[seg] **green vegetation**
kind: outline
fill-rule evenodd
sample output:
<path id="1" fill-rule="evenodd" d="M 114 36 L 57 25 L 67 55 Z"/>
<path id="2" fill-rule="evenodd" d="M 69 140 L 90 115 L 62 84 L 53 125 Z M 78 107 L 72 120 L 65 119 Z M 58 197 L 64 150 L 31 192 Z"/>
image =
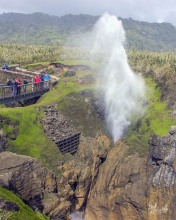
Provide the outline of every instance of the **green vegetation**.
<path id="1" fill-rule="evenodd" d="M 89 33 L 93 26 L 96 22 L 100 16 L 82 15 L 84 14 L 76 15 L 67 15 L 60 17 L 54 16 L 50 16 L 46 14 L 40 13 L 29 14 L 11 13 L 7 13 L 0 15 L 0 41 L 4 43 L 7 42 L 22 44 L 35 45 L 56 45 L 60 46 L 64 45 L 75 46 L 79 46 L 81 40 L 83 40 L 84 36 Z M 127 47 L 131 49 L 145 50 L 158 51 L 174 51 L 176 48 L 176 28 L 172 25 L 168 23 L 155 23 L 141 22 L 130 18 L 128 19 L 118 18 L 121 20 L 125 30 L 127 39 Z M 36 62 L 34 59 L 32 62 Z"/>
<path id="2" fill-rule="evenodd" d="M 8 109 L 1 106 L 1 115 L 9 119 L 15 126 L 3 125 L 9 139 L 8 150 L 22 154 L 31 156 L 39 160 L 47 166 L 57 169 L 57 165 L 60 161 L 66 159 L 59 152 L 56 146 L 44 134 L 41 127 L 40 121 L 43 116 L 42 110 L 42 106 L 54 103 L 59 103 L 59 110 L 73 118 L 75 125 L 82 130 L 85 135 L 91 135 L 91 126 L 87 126 L 88 121 L 84 120 L 85 114 L 78 115 L 79 110 L 85 113 L 85 105 L 89 110 L 89 106 L 84 102 L 84 98 L 80 95 L 81 91 L 87 90 L 92 91 L 95 87 L 94 83 L 83 84 L 78 82 L 81 78 L 88 75 L 92 76 L 96 70 L 99 63 L 91 60 L 84 60 L 89 53 L 86 49 L 82 49 L 54 46 L 32 46 L 9 44 L 0 44 L 0 51 L 4 51 L 0 56 L 0 62 L 7 60 L 11 63 L 20 63 L 23 67 L 29 70 L 38 70 L 47 67 L 51 61 L 50 56 L 54 62 L 58 62 L 69 65 L 76 65 L 80 64 L 89 66 L 93 69 L 90 71 L 77 71 L 76 76 L 65 78 L 61 73 L 59 84 L 48 93 L 42 96 L 38 103 L 32 106 L 22 108 Z M 152 77 L 159 87 L 157 88 L 153 81 L 146 78 L 149 89 L 147 101 L 147 107 L 141 119 L 137 122 L 133 123 L 128 133 L 127 142 L 130 145 L 135 147 L 130 149 L 131 152 L 139 151 L 140 152 L 146 152 L 146 148 L 148 140 L 151 134 L 155 133 L 159 135 L 166 134 L 170 126 L 174 124 L 173 119 L 169 116 L 170 112 L 166 106 L 172 107 L 174 103 L 176 76 L 176 53 L 172 52 L 143 52 L 132 50 L 127 52 L 131 68 L 147 77 Z M 14 127 L 18 133 L 18 137 L 14 140 L 13 135 L 14 131 Z M 92 133 L 100 127 L 100 124 L 97 120 L 95 130 L 92 128 Z M 75 97 L 76 107 L 71 100 Z M 33 64 L 33 60 L 38 61 Z M 74 107 L 76 111 L 71 111 Z M 89 118 L 91 122 L 94 118 Z M 64 57 L 68 59 L 63 60 Z"/>
<path id="3" fill-rule="evenodd" d="M 59 151 L 58 147 L 45 135 L 40 122 L 43 116 L 42 106 L 43 106 L 55 103 L 61 104 L 60 103 L 65 97 L 74 92 L 79 92 L 83 90 L 91 89 L 95 88 L 93 84 L 86 85 L 82 85 L 77 82 L 78 78 L 83 76 L 83 72 L 79 71 L 75 77 L 71 77 L 65 78 L 61 76 L 61 78 L 57 86 L 56 86 L 48 93 L 42 96 L 42 97 L 37 104 L 23 108 L 22 107 L 12 108 L 1 108 L 1 116 L 6 119 L 7 123 L 2 123 L 3 130 L 7 134 L 8 142 L 8 150 L 16 153 L 26 155 L 35 158 L 41 162 L 48 167 L 52 168 L 55 172 L 59 174 L 58 167 L 60 165 L 60 161 L 63 161 L 67 159 Z M 90 74 L 92 71 L 85 71 L 86 74 Z M 16 133 L 17 138 L 14 137 Z"/>
<path id="4" fill-rule="evenodd" d="M 20 211 L 10 212 L 4 210 L 0 210 L 0 219 L 13 220 L 46 220 L 50 218 L 45 217 L 45 216 L 38 212 L 35 213 L 33 210 L 23 203 L 21 199 L 11 192 L 1 187 L 0 188 L 0 200 L 12 202 L 16 203 L 17 206 L 18 204 L 19 210 Z"/>
<path id="5" fill-rule="evenodd" d="M 65 78 L 61 73 L 59 83 L 48 93 L 42 96 L 38 102 L 34 105 L 23 108 L 6 108 L 4 105 L 0 106 L 0 115 L 6 123 L 0 122 L 8 141 L 7 150 L 35 158 L 48 167 L 54 170 L 58 176 L 60 163 L 74 157 L 70 155 L 62 155 L 55 144 L 45 135 L 40 121 L 44 117 L 43 110 L 43 106 L 57 103 L 59 112 L 60 111 L 72 120 L 76 128 L 86 136 L 94 137 L 97 131 L 101 129 L 106 130 L 104 123 L 96 113 L 92 105 L 92 97 L 95 87 L 94 77 L 97 67 L 100 63 L 96 60 L 90 60 L 90 50 L 71 46 L 63 48 L 62 44 L 67 41 L 68 37 L 74 32 L 74 37 L 85 31 L 90 30 L 98 17 L 81 15 L 79 16 L 65 16 L 61 18 L 53 17 L 43 14 L 37 13 L 33 15 L 12 14 L 0 15 L 5 16 L 10 23 L 10 27 L 8 25 L 8 32 L 2 20 L 0 20 L 0 30 L 5 34 L 0 37 L 0 66 L 5 62 L 12 64 L 20 63 L 20 66 L 32 71 L 37 71 L 47 67 L 52 62 L 59 62 L 64 64 L 73 65 L 81 64 L 90 66 L 93 70 L 83 71 L 77 71 L 76 76 Z M 143 74 L 145 77 L 148 88 L 145 103 L 145 108 L 140 118 L 134 118 L 124 140 L 129 146 L 128 154 L 132 154 L 137 152 L 142 156 L 147 153 L 148 141 L 152 134 L 156 134 L 162 136 L 168 132 L 171 126 L 175 124 L 176 120 L 171 114 L 175 96 L 176 72 L 176 52 L 143 52 L 129 49 L 128 54 L 129 61 L 132 69 Z M 130 48 L 161 50 L 171 50 L 175 48 L 175 28 L 169 24 L 156 24 L 142 23 L 128 19 L 121 19 L 127 32 L 128 43 Z M 6 219 L 35 219 L 47 219 L 39 213 L 35 213 L 13 194 L 0 187 L 0 199 L 15 202 L 20 208 L 20 212 L 12 212 L 4 213 L 0 211 L 0 217 L 5 214 Z M 74 40 L 73 44 L 79 43 L 79 37 Z M 5 40 L 12 43 L 4 44 Z M 170 38 L 166 38 L 172 34 L 173 34 Z M 51 73 L 55 72 L 51 68 Z M 41 16 L 43 21 L 41 25 L 41 23 Z M 14 27 L 14 31 L 10 28 Z M 88 79 L 88 83 L 84 81 Z M 86 95 L 82 94 L 86 91 Z"/>
<path id="6" fill-rule="evenodd" d="M 106 131 L 106 127 L 105 123 L 97 114 L 93 106 L 92 102 L 93 98 L 94 90 L 92 90 L 88 89 L 85 96 L 79 92 L 71 93 L 73 94 L 64 97 L 61 101 L 58 107 L 58 110 L 62 112 L 64 114 L 71 119 L 78 131 L 81 131 L 83 136 L 94 137 L 98 131 L 102 130 Z"/>
<path id="7" fill-rule="evenodd" d="M 28 67 L 29 62 L 30 63 L 34 63 L 41 62 L 44 64 L 40 64 L 45 67 L 46 63 L 47 63 L 59 60 L 70 60 L 68 59 L 75 60 L 79 60 L 83 58 L 84 56 L 85 60 L 88 56 L 88 50 L 79 48 L 77 48 L 71 47 L 73 48 L 58 46 L 43 46 L 25 45 L 21 45 L 10 43 L 6 44 L 2 43 L 0 43 L 0 65 L 2 66 L 4 62 L 8 62 L 10 64 L 17 64 L 17 63 Z"/>
<path id="8" fill-rule="evenodd" d="M 42 130 L 40 122 L 43 116 L 42 110 L 42 106 L 54 103 L 58 103 L 58 109 L 64 114 L 72 119 L 74 124 L 86 135 L 92 136 L 102 125 L 99 120 L 95 122 L 96 126 L 93 126 L 94 118 L 90 116 L 85 115 L 86 110 L 90 109 L 89 103 L 85 103 L 85 98 L 79 94 L 83 91 L 93 91 L 95 87 L 94 83 L 82 84 L 78 80 L 87 75 L 93 76 L 98 64 L 96 64 L 92 61 L 80 60 L 76 59 L 72 60 L 59 61 L 60 63 L 72 65 L 82 64 L 91 66 L 92 70 L 90 71 L 78 71 L 75 77 L 64 77 L 61 73 L 59 83 L 48 93 L 42 96 L 38 103 L 32 106 L 21 108 L 8 109 L 6 108 L 1 108 L 1 115 L 4 117 L 9 119 L 15 126 L 3 125 L 5 132 L 7 132 L 9 138 L 8 145 L 8 150 L 21 154 L 23 154 L 34 157 L 46 165 L 53 168 L 57 171 L 58 162 L 65 160 L 65 157 L 60 154 L 57 148 L 45 134 Z M 163 80 L 162 76 L 168 76 L 164 80 L 165 84 L 168 80 L 168 84 L 173 85 L 169 87 L 173 89 L 174 83 L 172 76 L 175 76 L 175 67 L 176 53 L 157 53 L 133 51 L 129 51 L 128 53 L 130 64 L 134 70 L 144 72 L 144 75 L 152 77 L 157 82 L 160 87 L 157 88 L 155 83 L 150 78 L 146 78 L 148 87 L 149 87 L 146 103 L 147 103 L 147 107 L 144 112 L 141 119 L 131 124 L 126 140 L 130 147 L 129 152 L 133 153 L 137 151 L 142 154 L 146 153 L 149 137 L 154 133 L 159 135 L 163 135 L 167 133 L 171 125 L 173 125 L 175 121 L 170 116 L 170 110 L 168 110 L 165 102 L 160 100 L 162 90 L 162 97 L 164 97 L 168 105 L 167 92 L 165 95 L 161 81 Z M 50 63 L 46 61 L 24 65 L 26 68 L 32 70 L 37 70 L 46 67 Z M 14 128 L 18 128 L 18 137 L 14 140 L 13 136 Z M 74 55 L 71 49 L 68 53 Z M 175 96 L 174 89 L 171 93 Z"/>
<path id="9" fill-rule="evenodd" d="M 129 59 L 131 67 L 136 71 L 139 72 L 143 73 L 143 75 L 147 76 L 151 76 L 153 79 L 157 84 L 161 90 L 161 100 L 166 101 L 168 107 L 173 107 L 175 103 L 175 98 L 176 70 L 176 53 L 174 52 L 166 52 L 160 53 L 133 51 L 129 51 Z"/>
<path id="10" fill-rule="evenodd" d="M 55 62 L 59 61 L 64 64 L 68 64 L 72 65 L 81 64 L 94 65 L 94 61 L 90 60 L 90 51 L 84 48 L 84 49 L 79 48 L 75 47 L 49 46 L 23 45 L 13 44 L 9 44 L 0 43 L 0 65 L 2 66 L 5 61 L 11 64 L 16 64 L 18 63 L 26 68 L 30 70 L 38 69 L 46 67 L 50 62 Z M 176 71 L 176 52 L 153 52 L 145 51 L 143 52 L 135 50 L 129 50 L 127 52 L 130 64 L 132 68 L 136 71 L 144 73 L 145 72 L 149 72 L 154 73 L 158 75 L 166 71 L 171 74 Z"/>
<path id="11" fill-rule="evenodd" d="M 155 51 L 175 51 L 176 47 L 175 38 L 176 28 L 172 25 L 168 23 L 151 23 L 140 21 L 135 20 L 128 18 L 130 19 L 122 19 L 122 23 L 126 32 L 127 41 L 128 45 L 128 48 L 133 49 Z"/>
<path id="12" fill-rule="evenodd" d="M 37 63 L 33 63 L 25 65 L 24 64 L 24 68 L 28 70 L 29 71 L 35 71 L 40 70 L 44 68 L 49 67 L 47 66 L 51 63 L 49 62 L 41 62 Z"/>
<path id="13" fill-rule="evenodd" d="M 58 149 L 52 141 L 48 138 L 47 138 L 42 129 L 41 125 L 40 120 L 42 116 L 42 111 L 36 109 L 36 107 L 31 106 L 24 108 L 11 108 L 9 109 L 5 108 L 1 109 L 1 116 L 11 122 L 2 124 L 4 130 L 7 134 L 8 140 L 8 149 L 9 151 L 24 155 L 27 155 L 37 159 L 47 166 L 54 169 L 56 171 L 60 160 L 63 160 L 63 156 L 60 153 Z M 14 137 L 16 133 L 17 138 Z"/>
<path id="14" fill-rule="evenodd" d="M 168 133 L 170 127 L 176 123 L 176 118 L 174 118 L 171 114 L 171 110 L 167 108 L 166 103 L 167 102 L 163 102 L 160 100 L 161 92 L 159 88 L 158 88 L 151 78 L 146 78 L 146 82 L 148 87 L 147 95 L 147 99 L 145 101 L 147 105 L 144 110 L 140 119 L 134 120 L 127 133 L 127 137 L 126 135 L 125 140 L 129 147 L 129 151 L 128 152 L 129 154 L 138 152 L 142 156 L 143 156 L 147 153 L 148 147 L 148 142 L 150 137 L 154 134 L 161 136 L 163 136 Z"/>
<path id="15" fill-rule="evenodd" d="M 129 50 L 128 52 L 128 56 L 130 64 L 134 70 L 139 72 L 151 74 L 153 73 L 157 76 L 166 72 L 166 73 L 171 74 L 176 72 L 176 52 L 155 52 L 145 51 L 143 52 L 135 50 Z"/>

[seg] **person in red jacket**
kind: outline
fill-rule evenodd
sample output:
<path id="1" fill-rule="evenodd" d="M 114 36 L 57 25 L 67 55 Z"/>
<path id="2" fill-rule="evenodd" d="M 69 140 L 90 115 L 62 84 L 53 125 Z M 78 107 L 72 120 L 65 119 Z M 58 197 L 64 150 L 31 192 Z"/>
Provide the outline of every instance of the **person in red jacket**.
<path id="1" fill-rule="evenodd" d="M 38 87 L 40 90 L 40 84 L 41 80 L 39 75 L 37 75 L 37 81 Z"/>
<path id="2" fill-rule="evenodd" d="M 40 87 L 40 79 L 39 75 L 36 75 L 34 78 L 36 89 L 38 91 Z"/>

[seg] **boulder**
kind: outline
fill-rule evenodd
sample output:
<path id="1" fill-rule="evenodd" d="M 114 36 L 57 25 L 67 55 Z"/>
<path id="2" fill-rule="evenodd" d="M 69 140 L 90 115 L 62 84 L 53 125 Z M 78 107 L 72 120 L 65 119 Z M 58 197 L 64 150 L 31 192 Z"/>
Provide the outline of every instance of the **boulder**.
<path id="1" fill-rule="evenodd" d="M 14 153 L 8 152 L 2 152 L 0 155 L 0 185 L 12 191 L 16 194 L 28 205 L 35 210 L 39 210 L 45 214 L 46 214 L 52 218 L 59 218 L 64 213 L 65 216 L 67 216 L 67 213 L 70 207 L 67 203 L 62 203 L 61 199 L 58 195 L 58 189 L 57 184 L 56 177 L 52 171 L 42 166 L 42 164 L 36 160 L 28 156 L 18 155 Z M 61 205 L 63 209 L 61 211 Z"/>

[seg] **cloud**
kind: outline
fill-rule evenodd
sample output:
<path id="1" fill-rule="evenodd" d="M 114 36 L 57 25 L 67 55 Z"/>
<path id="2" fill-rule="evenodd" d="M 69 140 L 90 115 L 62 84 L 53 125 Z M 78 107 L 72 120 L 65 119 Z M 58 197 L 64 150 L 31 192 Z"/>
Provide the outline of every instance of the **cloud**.
<path id="1" fill-rule="evenodd" d="M 152 22 L 170 22 L 176 25 L 176 1 L 174 0 L 114 0 L 107 0 L 109 1 L 103 0 L 64 0 L 0 0 L 1 2 L 0 8 L 0 12 L 19 12 L 23 13 L 42 12 L 52 15 L 56 15 L 60 16 L 66 14 L 80 14 L 80 13 L 96 15 L 100 15 L 106 12 L 125 18 L 131 17 L 138 20 L 142 20 Z"/>

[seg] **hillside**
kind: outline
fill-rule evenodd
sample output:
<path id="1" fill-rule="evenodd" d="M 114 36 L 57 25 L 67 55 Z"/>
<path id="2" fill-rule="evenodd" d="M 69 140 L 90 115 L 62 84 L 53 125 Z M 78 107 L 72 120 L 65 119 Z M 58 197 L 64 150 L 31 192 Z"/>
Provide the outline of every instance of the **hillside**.
<path id="1" fill-rule="evenodd" d="M 72 47 L 60 46 L 71 37 L 74 45 L 78 42 L 81 34 L 90 30 L 98 17 L 83 15 L 76 16 L 70 15 L 59 17 L 37 13 L 28 15 L 9 13 L 0 16 L 0 63 L 2 67 L 4 61 L 10 65 L 19 63 L 21 67 L 17 69 L 20 73 L 28 71 L 38 72 L 43 71 L 59 78 L 58 83 L 46 93 L 34 104 L 21 107 L 23 103 L 15 107 L 0 106 L 0 219 L 15 220 L 34 220 L 55 219 L 66 220 L 75 219 L 72 215 L 76 212 L 83 214 L 85 220 L 127 220 L 131 219 L 146 220 L 161 220 L 175 219 L 176 213 L 175 205 L 176 191 L 176 125 L 176 106 L 175 97 L 176 52 L 157 52 L 128 50 L 128 57 L 130 68 L 143 77 L 146 85 L 146 94 L 143 100 L 143 109 L 139 115 L 132 114 L 130 118 L 131 123 L 120 140 L 115 143 L 105 123 L 106 111 L 101 92 L 97 92 L 97 84 L 105 81 L 111 91 L 112 87 L 104 78 L 103 70 L 108 68 L 108 75 L 110 79 L 110 69 L 107 63 L 97 57 L 90 59 L 89 49 Z M 131 49 L 172 50 L 175 44 L 175 28 L 170 24 L 153 24 L 120 18 L 124 25 L 127 34 L 128 44 Z M 80 132 L 81 136 L 77 152 L 73 154 L 68 153 L 63 154 L 59 151 L 61 136 L 68 141 L 74 132 Z M 127 104 L 124 94 L 129 84 L 124 83 L 120 84 L 116 83 L 116 87 L 123 85 L 122 89 L 123 93 L 116 92 L 114 96 L 116 100 L 123 98 Z M 1 71 L 0 82 L 5 84 L 7 77 L 11 78 L 8 71 Z M 133 101 L 133 89 L 130 89 L 128 94 Z M 122 82 L 122 78 L 127 75 L 120 69 L 124 76 L 117 78 Z M 137 81 L 132 88 L 140 86 Z M 23 44 L 8 43 L 10 41 Z M 120 54 L 120 61 L 124 59 Z M 125 77 L 127 81 L 131 77 Z"/>
<path id="2" fill-rule="evenodd" d="M 14 192 L 22 199 L 24 199 L 19 192 L 25 192 L 26 196 L 31 191 L 39 196 L 32 197 L 34 203 L 28 203 L 32 209 L 34 204 L 44 204 L 43 214 L 54 217 L 50 219 L 69 219 L 70 210 L 86 211 L 86 219 L 97 220 L 104 220 L 108 219 L 115 220 L 119 219 L 128 220 L 133 215 L 135 219 L 154 219 L 158 220 L 162 218 L 163 220 L 170 219 L 175 215 L 175 207 L 172 202 L 175 195 L 175 171 L 171 171 L 175 165 L 175 149 L 175 139 L 176 127 L 173 127 L 169 135 L 161 139 L 169 130 L 171 126 L 175 124 L 175 119 L 166 105 L 167 96 L 164 96 L 162 103 L 160 98 L 163 93 L 152 79 L 157 76 L 158 67 L 161 67 L 161 71 L 167 70 L 160 66 L 159 57 L 147 53 L 131 54 L 131 62 L 138 72 L 143 68 L 143 74 L 149 76 L 145 78 L 148 89 L 147 96 L 144 103 L 147 103 L 146 110 L 139 120 L 134 119 L 126 136 L 114 145 L 104 126 L 103 111 L 94 92 L 95 86 L 95 74 L 98 68 L 97 64 L 89 61 L 73 60 L 61 61 L 55 64 L 66 64 L 68 68 L 73 68 L 77 65 L 83 64 L 91 67 L 90 70 L 77 70 L 75 76 L 66 77 L 65 74 L 66 69 L 61 72 L 57 65 L 44 63 L 40 63 L 45 68 L 53 67 L 53 73 L 60 78 L 58 85 L 48 93 L 45 94 L 36 104 L 22 108 L 5 108 L 5 106 L 1 106 L 1 121 L 0 125 L 7 143 L 6 150 L 24 155 L 20 156 L 13 154 L 16 159 L 21 158 L 21 166 L 18 165 L 14 175 L 6 168 L 14 180 L 11 181 L 7 178 L 15 190 Z M 56 132 L 60 131 L 60 127 L 64 126 L 62 119 L 60 125 L 57 124 L 57 129 L 53 124 L 57 121 L 52 118 L 62 114 L 74 127 L 80 131 L 82 135 L 80 145 L 76 155 L 61 155 L 54 143 L 51 142 L 48 132 L 44 132 L 42 123 L 44 119 L 49 124 L 52 120 L 52 126 L 48 124 L 48 130 L 55 128 Z M 53 178 L 48 177 L 46 169 L 42 168 L 36 160 L 29 158 L 29 156 L 36 159 L 46 166 L 50 168 L 55 172 L 56 176 L 52 174 Z M 169 211 L 158 214 L 157 210 L 162 209 L 164 201 L 168 201 L 167 206 Z M 33 63 L 26 66 L 28 70 L 38 70 L 39 63 Z M 173 178 L 174 182 L 173 186 L 169 185 L 167 189 L 162 178 L 170 183 L 170 179 Z M 35 181 L 30 182 L 31 186 L 35 186 L 36 190 L 28 188 L 28 177 Z M 150 211 L 155 205 L 155 197 L 159 208 L 152 213 Z M 149 153 L 148 146 L 148 141 L 153 133 L 152 140 Z M 173 60 L 170 52 L 169 60 L 167 54 L 165 56 L 170 64 Z M 168 83 L 174 82 L 168 71 Z M 167 157 L 173 159 L 169 165 L 165 162 Z M 46 109 L 50 109 L 51 115 L 49 116 L 50 122 L 46 113 Z M 161 179 L 156 179 L 158 169 L 161 174 Z M 51 187 L 57 178 L 57 188 Z M 150 68 L 153 72 L 148 72 L 147 61 L 149 62 Z M 41 175 L 48 182 L 44 182 L 39 179 Z M 115 210 L 120 210 L 120 214 L 124 218 L 118 218 L 119 214 Z M 139 61 L 143 66 L 138 66 L 135 61 Z M 175 90 L 171 86 L 173 96 L 175 96 Z M 164 59 L 164 54 L 160 54 L 161 58 Z M 12 153 L 4 152 L 5 154 L 12 155 Z M 11 163 L 7 165 L 12 167 L 12 158 Z M 41 168 L 36 170 L 30 167 Z M 43 188 L 47 190 L 43 194 Z M 164 191 L 165 197 L 161 197 Z M 53 110 L 53 103 L 56 108 Z M 158 78 L 158 81 L 163 80 Z"/>
<path id="3" fill-rule="evenodd" d="M 58 45 L 62 45 L 66 42 L 71 38 L 72 44 L 73 46 L 79 43 L 80 35 L 90 31 L 93 26 L 97 20 L 99 16 L 83 15 L 66 15 L 61 17 L 53 16 L 41 13 L 26 14 L 14 13 L 6 13 L 0 15 L 0 42 L 10 42 L 24 44 L 31 44 Z M 127 40 L 127 47 L 131 49 L 147 50 L 156 51 L 174 51 L 176 47 L 176 28 L 172 24 L 166 23 L 152 23 L 137 21 L 130 18 L 128 19 L 119 18 L 122 22 L 126 32 Z"/>

